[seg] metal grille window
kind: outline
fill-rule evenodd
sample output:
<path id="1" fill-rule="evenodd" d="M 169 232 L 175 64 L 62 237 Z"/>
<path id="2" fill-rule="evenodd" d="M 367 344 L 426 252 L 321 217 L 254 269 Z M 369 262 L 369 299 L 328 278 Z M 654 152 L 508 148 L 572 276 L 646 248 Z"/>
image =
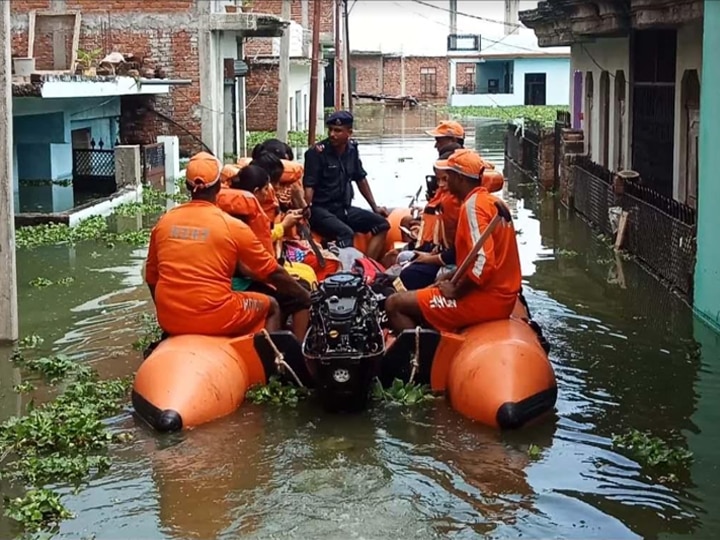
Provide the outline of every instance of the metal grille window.
<path id="1" fill-rule="evenodd" d="M 436 69 L 433 67 L 423 67 L 420 72 L 421 76 L 421 90 L 423 94 L 430 94 L 435 95 L 437 92 L 437 80 Z"/>

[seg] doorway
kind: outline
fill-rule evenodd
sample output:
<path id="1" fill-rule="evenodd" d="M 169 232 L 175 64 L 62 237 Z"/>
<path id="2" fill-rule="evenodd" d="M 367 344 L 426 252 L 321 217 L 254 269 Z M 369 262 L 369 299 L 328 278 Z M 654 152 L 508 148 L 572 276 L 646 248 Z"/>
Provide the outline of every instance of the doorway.
<path id="1" fill-rule="evenodd" d="M 525 105 L 546 105 L 546 73 L 525 73 Z"/>

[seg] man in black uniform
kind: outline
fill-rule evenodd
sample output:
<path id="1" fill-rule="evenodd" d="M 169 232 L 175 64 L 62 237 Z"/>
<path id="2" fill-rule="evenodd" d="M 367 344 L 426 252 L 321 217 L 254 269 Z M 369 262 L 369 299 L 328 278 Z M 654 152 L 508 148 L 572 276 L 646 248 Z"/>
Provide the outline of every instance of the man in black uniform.
<path id="1" fill-rule="evenodd" d="M 305 152 L 303 185 L 305 190 L 305 199 L 310 208 L 310 223 L 311 229 L 327 239 L 336 241 L 339 247 L 349 247 L 353 245 L 354 233 L 369 233 L 373 235 L 369 243 L 367 256 L 379 261 L 384 253 L 385 241 L 390 225 L 386 218 L 388 214 L 386 209 L 376 204 L 360 159 L 356 142 L 350 139 L 352 133 L 353 115 L 346 111 L 337 111 L 330 116 L 326 123 L 328 127 L 328 137 Z M 351 206 L 354 195 L 352 182 L 356 183 L 360 192 L 369 204 L 372 211 Z"/>

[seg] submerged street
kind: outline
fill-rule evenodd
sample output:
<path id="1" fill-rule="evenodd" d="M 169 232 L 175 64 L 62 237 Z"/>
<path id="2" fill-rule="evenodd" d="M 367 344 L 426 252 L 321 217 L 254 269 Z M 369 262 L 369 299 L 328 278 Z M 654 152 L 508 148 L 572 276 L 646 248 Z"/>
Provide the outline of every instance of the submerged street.
<path id="1" fill-rule="evenodd" d="M 379 405 L 359 416 L 329 416 L 311 402 L 302 402 L 295 408 L 246 405 L 229 417 L 186 433 L 164 436 L 152 432 L 133 418 L 130 409 L 111 420 L 114 426 L 130 429 L 136 438 L 115 454 L 112 470 L 75 496 L 68 488 L 62 502 L 78 516 L 61 524 L 59 538 L 415 538 L 548 537 L 605 538 L 713 537 L 720 534 L 720 517 L 712 510 L 720 507 L 720 368 L 719 338 L 694 319 L 690 309 L 632 261 L 615 255 L 612 248 L 554 198 L 523 178 L 508 178 L 502 195 L 514 212 L 527 299 L 549 342 L 559 390 L 557 415 L 519 431 L 500 434 L 465 420 L 441 399 L 418 407 Z M 41 350 L 65 353 L 91 364 L 105 377 L 131 375 L 142 360 L 132 345 L 141 332 L 141 315 L 152 311 L 152 302 L 139 272 L 147 250 L 118 245 L 111 249 L 92 243 L 18 250 L 21 337 L 36 333 L 46 338 Z M 374 108 L 358 113 L 355 130 L 376 199 L 386 206 L 404 206 L 432 171 L 433 141 L 421 133 L 436 125 L 441 113 L 423 109 L 401 112 Z M 633 430 L 645 431 L 693 452 L 693 465 L 661 473 L 641 466 L 613 444 L 612 437 Z M 496 120 L 468 119 L 462 122 L 471 135 L 465 143 L 501 168 L 506 123 Z M 1 417 L 20 414 L 30 398 L 14 395 L 12 373 L 0 375 Z M 128 231 L 143 224 L 141 218 L 114 218 L 114 225 Z M 10 521 L 0 521 L 0 538 L 15 534 Z M 41 288 L 30 284 L 51 277 L 57 284 Z"/>

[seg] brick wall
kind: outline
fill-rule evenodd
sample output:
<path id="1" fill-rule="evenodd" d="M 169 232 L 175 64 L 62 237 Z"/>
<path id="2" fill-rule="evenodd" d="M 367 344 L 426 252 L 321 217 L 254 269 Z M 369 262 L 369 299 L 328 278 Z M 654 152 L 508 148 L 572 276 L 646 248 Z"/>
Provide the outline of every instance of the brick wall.
<path id="1" fill-rule="evenodd" d="M 248 131 L 275 131 L 277 122 L 277 115 L 278 97 L 277 93 L 279 82 L 278 74 L 279 70 L 277 64 L 263 64 L 255 63 L 250 66 L 250 70 L 246 78 L 246 119 Z"/>
<path id="2" fill-rule="evenodd" d="M 202 146 L 189 132 L 199 139 L 201 135 L 198 42 L 198 33 L 192 23 L 193 15 L 187 11 L 194 9 L 195 0 L 105 0 L 101 2 L 94 0 L 66 0 L 67 9 L 81 9 L 83 14 L 80 35 L 79 49 L 86 51 L 100 49 L 100 57 L 114 51 L 135 55 L 145 69 L 162 68 L 168 78 L 193 80 L 192 85 L 172 87 L 169 95 L 143 101 L 144 107 L 132 107 L 149 117 L 136 120 L 143 129 L 129 128 L 120 130 L 127 138 L 124 143 L 153 142 L 158 134 L 170 134 L 179 136 L 183 154 L 197 150 Z M 28 10 L 33 9 L 50 9 L 50 0 L 12 0 L 13 16 L 12 55 L 27 56 L 27 42 Z M 34 50 L 37 70 L 53 68 L 52 38 L 50 31 L 37 32 Z M 154 108 L 181 126 L 163 120 L 148 110 Z M 66 35 L 66 48 L 69 56 L 71 35 Z M 178 24 L 169 24 L 168 16 L 177 17 Z M 125 124 L 129 120 L 125 112 Z"/>
<path id="3" fill-rule="evenodd" d="M 355 80 L 356 84 L 355 91 L 360 93 L 379 94 L 383 93 L 382 84 L 382 78 L 383 74 L 382 69 L 383 59 L 381 55 L 367 56 L 369 55 L 353 55 L 351 61 L 352 68 L 355 69 Z"/>
<path id="4" fill-rule="evenodd" d="M 279 69 L 277 65 L 270 65 L 252 61 L 258 56 L 272 56 L 272 38 L 249 38 L 245 41 L 244 53 L 250 69 L 246 79 L 246 122 L 248 131 L 275 131 L 277 124 L 277 94 L 279 83 Z M 321 19 L 320 32 L 334 37 L 334 0 L 322 0 L 321 7 Z M 266 13 L 280 16 L 282 11 L 282 0 L 254 0 L 249 11 L 257 13 Z M 291 0 L 291 20 L 302 25 L 302 0 Z M 314 9 L 314 2 L 308 1 L 308 24 L 312 25 Z M 324 92 L 322 86 L 318 92 Z"/>
<path id="5" fill-rule="evenodd" d="M 470 63 L 457 63 L 456 68 L 456 78 L 454 85 L 458 92 L 473 93 L 476 85 L 476 62 Z"/>
<path id="6" fill-rule="evenodd" d="M 352 66 L 356 69 L 357 91 L 375 94 L 384 94 L 392 96 L 400 95 L 402 91 L 401 71 L 404 64 L 405 82 L 404 94 L 414 96 L 423 101 L 446 100 L 448 92 L 449 63 L 447 57 L 406 57 L 402 60 L 396 56 L 384 56 L 352 55 Z M 381 60 L 383 66 L 381 79 L 379 72 L 379 67 Z"/>

